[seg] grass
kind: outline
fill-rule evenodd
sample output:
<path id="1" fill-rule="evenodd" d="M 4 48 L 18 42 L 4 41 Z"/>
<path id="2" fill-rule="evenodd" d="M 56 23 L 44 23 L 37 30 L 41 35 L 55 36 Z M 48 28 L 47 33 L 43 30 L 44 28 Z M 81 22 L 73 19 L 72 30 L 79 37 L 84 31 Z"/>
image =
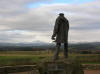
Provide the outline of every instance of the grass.
<path id="1" fill-rule="evenodd" d="M 0 56 L 0 66 L 5 66 L 18 65 L 28 65 L 26 64 L 30 65 L 34 64 L 38 62 L 45 57 L 37 56 Z"/>
<path id="2" fill-rule="evenodd" d="M 4 66 L 19 65 L 32 65 L 36 63 L 41 61 L 41 60 L 46 58 L 47 59 L 51 58 L 52 57 L 54 53 L 53 52 L 43 51 L 1 51 L 0 54 L 0 66 Z M 100 58 L 100 54 L 69 54 L 70 59 L 71 58 L 75 58 L 81 62 L 81 63 L 86 64 L 100 64 L 100 60 L 99 56 Z M 61 53 L 60 56 L 61 58 L 63 55 L 63 53 Z"/>
<path id="3" fill-rule="evenodd" d="M 97 64 L 100 64 L 100 62 L 85 62 L 82 64 L 95 64 L 93 65 Z"/>

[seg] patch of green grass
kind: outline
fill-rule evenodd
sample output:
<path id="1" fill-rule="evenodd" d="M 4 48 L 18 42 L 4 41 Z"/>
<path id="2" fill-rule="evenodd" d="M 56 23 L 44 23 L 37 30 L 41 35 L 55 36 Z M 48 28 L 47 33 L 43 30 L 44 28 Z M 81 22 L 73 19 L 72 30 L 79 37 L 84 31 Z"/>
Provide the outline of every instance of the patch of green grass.
<path id="1" fill-rule="evenodd" d="M 32 65 L 38 62 L 39 62 L 45 58 L 46 59 L 51 59 L 49 58 L 53 57 L 54 53 L 53 52 L 49 52 L 49 53 L 46 51 L 2 51 L 4 52 L 0 52 L 0 66 L 4 66 L 19 65 Z M 100 64 L 100 54 L 69 54 L 70 59 L 71 58 L 74 58 L 81 62 L 81 63 L 86 64 Z M 60 57 L 62 58 L 63 57 L 63 53 L 61 51 Z"/>
<path id="2" fill-rule="evenodd" d="M 45 57 L 37 56 L 0 56 L 0 66 L 4 66 L 17 65 L 26 65 L 33 64 L 38 62 Z"/>
<path id="3" fill-rule="evenodd" d="M 100 62 L 83 62 L 85 63 L 81 63 L 84 64 L 100 64 Z"/>

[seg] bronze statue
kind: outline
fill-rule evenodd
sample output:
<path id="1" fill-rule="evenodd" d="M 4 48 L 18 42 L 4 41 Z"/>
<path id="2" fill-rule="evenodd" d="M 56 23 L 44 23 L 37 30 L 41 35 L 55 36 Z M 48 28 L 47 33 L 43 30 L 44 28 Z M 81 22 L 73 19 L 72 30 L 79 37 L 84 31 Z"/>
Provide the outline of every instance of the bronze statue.
<path id="1" fill-rule="evenodd" d="M 52 38 L 52 40 L 55 40 L 56 44 L 56 52 L 54 56 L 54 60 L 56 60 L 59 58 L 58 54 L 59 56 L 59 52 L 61 44 L 62 43 L 64 43 L 64 57 L 67 58 L 68 58 L 68 37 L 69 25 L 69 21 L 65 18 L 63 13 L 60 13 L 57 19 L 56 20 L 53 33 Z"/>

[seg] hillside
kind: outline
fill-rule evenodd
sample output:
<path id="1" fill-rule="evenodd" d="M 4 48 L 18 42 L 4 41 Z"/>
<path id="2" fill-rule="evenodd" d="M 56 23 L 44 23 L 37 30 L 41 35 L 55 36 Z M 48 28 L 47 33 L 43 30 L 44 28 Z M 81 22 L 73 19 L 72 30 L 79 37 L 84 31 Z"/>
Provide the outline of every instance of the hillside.
<path id="1" fill-rule="evenodd" d="M 44 43 L 40 42 L 42 43 L 0 43 L 0 50 L 3 50 L 1 51 L 6 50 L 24 50 L 28 51 L 33 50 L 40 50 L 53 49 L 55 48 L 55 44 L 51 43 Z M 87 43 L 73 43 L 75 44 L 69 43 L 69 49 L 73 50 L 77 50 L 75 51 L 80 50 L 100 50 L 100 42 L 87 42 L 89 43 L 85 42 Z M 62 47 L 63 49 L 63 46 Z"/>

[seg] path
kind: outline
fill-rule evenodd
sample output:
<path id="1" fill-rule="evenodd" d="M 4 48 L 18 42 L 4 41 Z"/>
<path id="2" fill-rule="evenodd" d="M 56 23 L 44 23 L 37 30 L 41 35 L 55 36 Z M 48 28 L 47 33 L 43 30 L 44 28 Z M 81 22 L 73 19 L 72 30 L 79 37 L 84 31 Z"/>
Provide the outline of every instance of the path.
<path id="1" fill-rule="evenodd" d="M 85 69 L 84 74 L 100 74 L 100 70 L 86 70 Z"/>

